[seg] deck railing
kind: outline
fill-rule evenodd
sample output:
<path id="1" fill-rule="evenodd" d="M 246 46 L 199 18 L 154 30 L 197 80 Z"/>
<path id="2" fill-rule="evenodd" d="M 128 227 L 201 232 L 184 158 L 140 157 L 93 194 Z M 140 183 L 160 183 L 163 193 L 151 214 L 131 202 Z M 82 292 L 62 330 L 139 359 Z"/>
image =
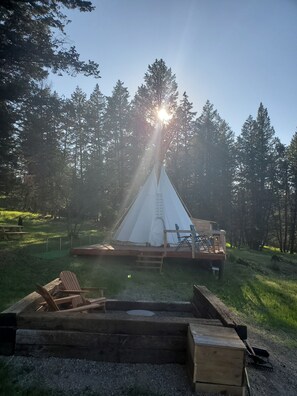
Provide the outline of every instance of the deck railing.
<path id="1" fill-rule="evenodd" d="M 198 233 L 196 235 L 190 230 L 168 230 L 164 229 L 164 253 L 166 257 L 168 245 L 168 239 L 167 235 L 170 233 L 181 234 L 181 240 L 187 238 L 191 247 L 192 254 L 192 258 L 196 258 L 196 252 L 203 251 L 206 253 L 210 253 L 219 254 L 226 253 L 226 239 L 225 234 L 226 234 L 224 230 L 217 231 L 213 231 L 210 235 L 202 235 Z M 201 245 L 204 239 L 205 247 L 201 250 Z M 197 241 L 197 236 L 201 238 L 201 242 Z"/>

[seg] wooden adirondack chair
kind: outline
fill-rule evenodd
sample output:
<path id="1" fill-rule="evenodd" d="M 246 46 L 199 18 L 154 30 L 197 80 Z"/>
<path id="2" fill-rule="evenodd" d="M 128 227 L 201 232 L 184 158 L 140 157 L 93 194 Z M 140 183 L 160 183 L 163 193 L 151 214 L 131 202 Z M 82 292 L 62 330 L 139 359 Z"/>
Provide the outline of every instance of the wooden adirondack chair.
<path id="1" fill-rule="evenodd" d="M 37 293 L 41 295 L 44 299 L 47 305 L 49 311 L 56 312 L 79 312 L 88 311 L 92 309 L 101 308 L 103 307 L 105 310 L 105 298 L 100 299 L 93 303 L 87 303 L 83 305 L 77 306 L 77 301 L 78 296 L 71 296 L 54 299 L 46 288 L 42 286 L 37 284 L 36 289 Z M 70 303 L 72 306 L 72 308 L 60 309 L 60 305 Z"/>
<path id="2" fill-rule="evenodd" d="M 95 303 L 98 301 L 102 302 L 102 301 L 106 302 L 106 298 L 104 297 L 104 293 L 102 288 L 81 288 L 77 278 L 73 272 L 69 271 L 62 271 L 60 274 L 61 285 L 60 290 L 62 293 L 78 295 L 77 296 L 76 304 L 83 305 L 90 304 L 90 301 L 85 298 L 84 294 L 90 291 L 100 291 L 100 298 L 91 301 Z M 104 304 L 104 311 L 105 309 L 105 302 Z"/>

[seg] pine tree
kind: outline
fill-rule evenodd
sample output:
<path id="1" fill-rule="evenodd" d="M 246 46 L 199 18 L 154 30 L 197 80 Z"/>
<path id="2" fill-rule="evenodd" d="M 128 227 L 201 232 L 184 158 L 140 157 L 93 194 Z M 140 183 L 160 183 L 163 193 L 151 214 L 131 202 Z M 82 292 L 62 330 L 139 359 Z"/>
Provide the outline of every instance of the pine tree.
<path id="1" fill-rule="evenodd" d="M 182 195 L 182 196 L 186 203 L 189 199 L 189 192 L 191 184 L 191 166 L 190 147 L 192 143 L 194 134 L 196 112 L 193 111 L 193 104 L 188 100 L 188 95 L 184 92 L 181 102 L 177 109 L 172 123 L 171 124 L 173 138 L 168 150 L 167 157 L 169 172 L 176 188 Z"/>
<path id="2" fill-rule="evenodd" d="M 88 198 L 87 203 L 88 204 L 87 208 L 88 215 L 94 217 L 98 222 L 105 211 L 105 196 L 104 192 L 106 189 L 107 178 L 105 174 L 106 170 L 105 161 L 105 152 L 107 148 L 106 136 L 104 128 L 104 119 L 106 108 L 106 99 L 101 92 L 98 83 L 92 92 L 88 101 L 87 102 L 87 117 L 86 115 L 90 143 L 88 161 L 86 169 L 84 192 Z"/>
<path id="3" fill-rule="evenodd" d="M 234 138 L 233 133 L 228 125 L 219 115 L 217 111 L 208 100 L 203 108 L 201 116 L 196 120 L 195 132 L 190 152 L 192 168 L 191 174 L 192 178 L 190 193 L 191 193 L 191 203 L 193 215 L 199 218 L 218 221 L 221 227 L 228 228 L 230 220 L 232 199 L 232 187 L 234 168 L 232 157 L 234 157 L 233 152 Z"/>
<path id="4" fill-rule="evenodd" d="M 297 133 L 296 131 L 293 137 L 288 148 L 289 177 L 290 181 L 290 188 L 291 192 L 290 197 L 290 221 L 289 250 L 292 255 L 296 250 L 296 239 L 297 217 Z"/>
<path id="5" fill-rule="evenodd" d="M 87 63 L 81 61 L 75 47 L 67 47 L 67 40 L 64 28 L 68 21 L 62 9 L 77 9 L 82 12 L 92 11 L 93 7 L 91 1 L 77 0 L 72 1 L 64 0 L 42 2 L 38 0 L 23 1 L 13 0 L 7 0 L 0 3 L 0 120 L 0 170 L 1 190 L 6 189 L 14 178 L 17 159 L 17 153 L 15 147 L 16 126 L 21 116 L 18 110 L 21 106 L 21 102 L 30 96 L 31 84 L 42 81 L 48 76 L 50 71 L 57 73 L 65 72 L 74 75 L 78 73 L 99 77 L 98 65 L 91 61 Z"/>
<path id="6" fill-rule="evenodd" d="M 244 198 L 245 212 L 240 214 L 245 223 L 242 232 L 247 243 L 251 248 L 258 249 L 262 247 L 266 241 L 269 228 L 269 222 L 272 214 L 273 196 L 273 185 L 274 167 L 276 156 L 275 145 L 276 147 L 276 141 L 274 137 L 274 130 L 271 126 L 267 111 L 261 103 L 259 107 L 256 121 L 250 116 L 243 126 L 241 134 L 238 139 L 237 146 L 239 162 L 238 167 L 238 189 L 241 189 L 241 198 Z M 243 206 L 242 201 L 238 206 Z"/>
<path id="7" fill-rule="evenodd" d="M 142 168 L 144 175 L 151 167 L 153 162 L 155 161 L 156 149 L 161 151 L 160 155 L 164 157 L 165 153 L 168 148 L 173 137 L 173 133 L 170 124 L 161 126 L 158 116 L 158 112 L 162 107 L 170 114 L 174 115 L 177 107 L 177 101 L 178 95 L 176 78 L 171 69 L 167 67 L 163 59 L 157 60 L 151 65 L 149 65 L 144 77 L 144 83 L 138 89 L 132 103 L 132 108 L 134 119 L 132 127 L 133 129 L 133 140 L 136 144 L 136 148 L 135 152 L 138 153 L 138 163 L 142 158 L 140 170 Z M 157 142 L 162 132 L 162 142 Z"/>
<path id="8" fill-rule="evenodd" d="M 22 171 L 23 185 L 23 208 L 56 215 L 65 203 L 64 190 L 64 177 L 66 168 L 61 149 L 62 123 L 60 117 L 62 104 L 60 99 L 56 93 L 52 93 L 48 87 L 42 88 L 32 87 L 32 95 L 26 102 L 22 109 L 22 123 L 19 124 L 20 134 L 20 164 Z"/>
<path id="9" fill-rule="evenodd" d="M 111 97 L 107 97 L 107 104 L 104 125 L 107 140 L 106 153 L 106 164 L 108 169 L 109 189 L 109 199 L 116 199 L 112 202 L 117 206 L 122 200 L 131 176 L 131 170 L 133 166 L 130 161 L 130 156 L 132 144 L 130 125 L 130 111 L 129 94 L 127 89 L 121 81 L 119 80 L 113 90 Z"/>

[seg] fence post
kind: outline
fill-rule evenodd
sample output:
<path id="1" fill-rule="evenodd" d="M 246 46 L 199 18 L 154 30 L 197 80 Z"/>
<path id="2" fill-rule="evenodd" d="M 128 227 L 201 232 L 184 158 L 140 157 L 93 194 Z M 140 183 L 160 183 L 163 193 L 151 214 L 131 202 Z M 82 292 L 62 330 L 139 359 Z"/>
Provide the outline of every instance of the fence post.
<path id="1" fill-rule="evenodd" d="M 60 252 L 62 249 L 62 238 L 60 236 Z"/>

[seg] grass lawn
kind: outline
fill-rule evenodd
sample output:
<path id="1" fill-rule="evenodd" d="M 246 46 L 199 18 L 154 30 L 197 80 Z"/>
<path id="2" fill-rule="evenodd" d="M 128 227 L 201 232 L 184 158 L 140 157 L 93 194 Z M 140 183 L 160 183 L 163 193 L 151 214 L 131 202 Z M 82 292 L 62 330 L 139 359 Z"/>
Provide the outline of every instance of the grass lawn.
<path id="1" fill-rule="evenodd" d="M 272 260 L 275 252 L 268 250 L 257 252 L 245 249 L 228 249 L 228 259 L 225 266 L 224 280 L 219 281 L 210 273 L 194 265 L 181 261 L 165 262 L 163 274 L 152 271 L 141 271 L 133 269 L 133 264 L 129 260 L 91 257 L 70 257 L 67 250 L 34 254 L 28 247 L 40 244 L 44 239 L 44 235 L 57 236 L 65 235 L 65 225 L 60 222 L 54 222 L 47 219 L 28 218 L 24 220 L 25 231 L 29 230 L 30 234 L 21 241 L 0 241 L 0 311 L 8 307 L 35 289 L 36 283 L 45 284 L 57 277 L 62 270 L 70 270 L 76 273 L 82 286 L 102 286 L 107 288 L 106 295 L 110 298 L 115 298 L 126 290 L 137 290 L 141 296 L 142 289 L 155 301 L 178 300 L 185 301 L 191 298 L 193 284 L 205 285 L 223 301 L 233 311 L 241 317 L 244 322 L 252 324 L 258 328 L 268 329 L 279 336 L 279 341 L 291 347 L 296 347 L 297 319 L 297 258 L 293 255 L 277 254 L 278 260 Z M 7 391 L 7 394 L 26 395 L 8 380 L 11 376 L 5 367 L 0 366 L 0 379 L 7 378 L 3 383 L 14 387 L 14 391 Z M 92 226 L 88 226 L 94 235 L 103 236 Z M 1 222 L 9 221 L 3 217 L 3 211 Z M 32 393 L 29 395 L 49 393 Z"/>

